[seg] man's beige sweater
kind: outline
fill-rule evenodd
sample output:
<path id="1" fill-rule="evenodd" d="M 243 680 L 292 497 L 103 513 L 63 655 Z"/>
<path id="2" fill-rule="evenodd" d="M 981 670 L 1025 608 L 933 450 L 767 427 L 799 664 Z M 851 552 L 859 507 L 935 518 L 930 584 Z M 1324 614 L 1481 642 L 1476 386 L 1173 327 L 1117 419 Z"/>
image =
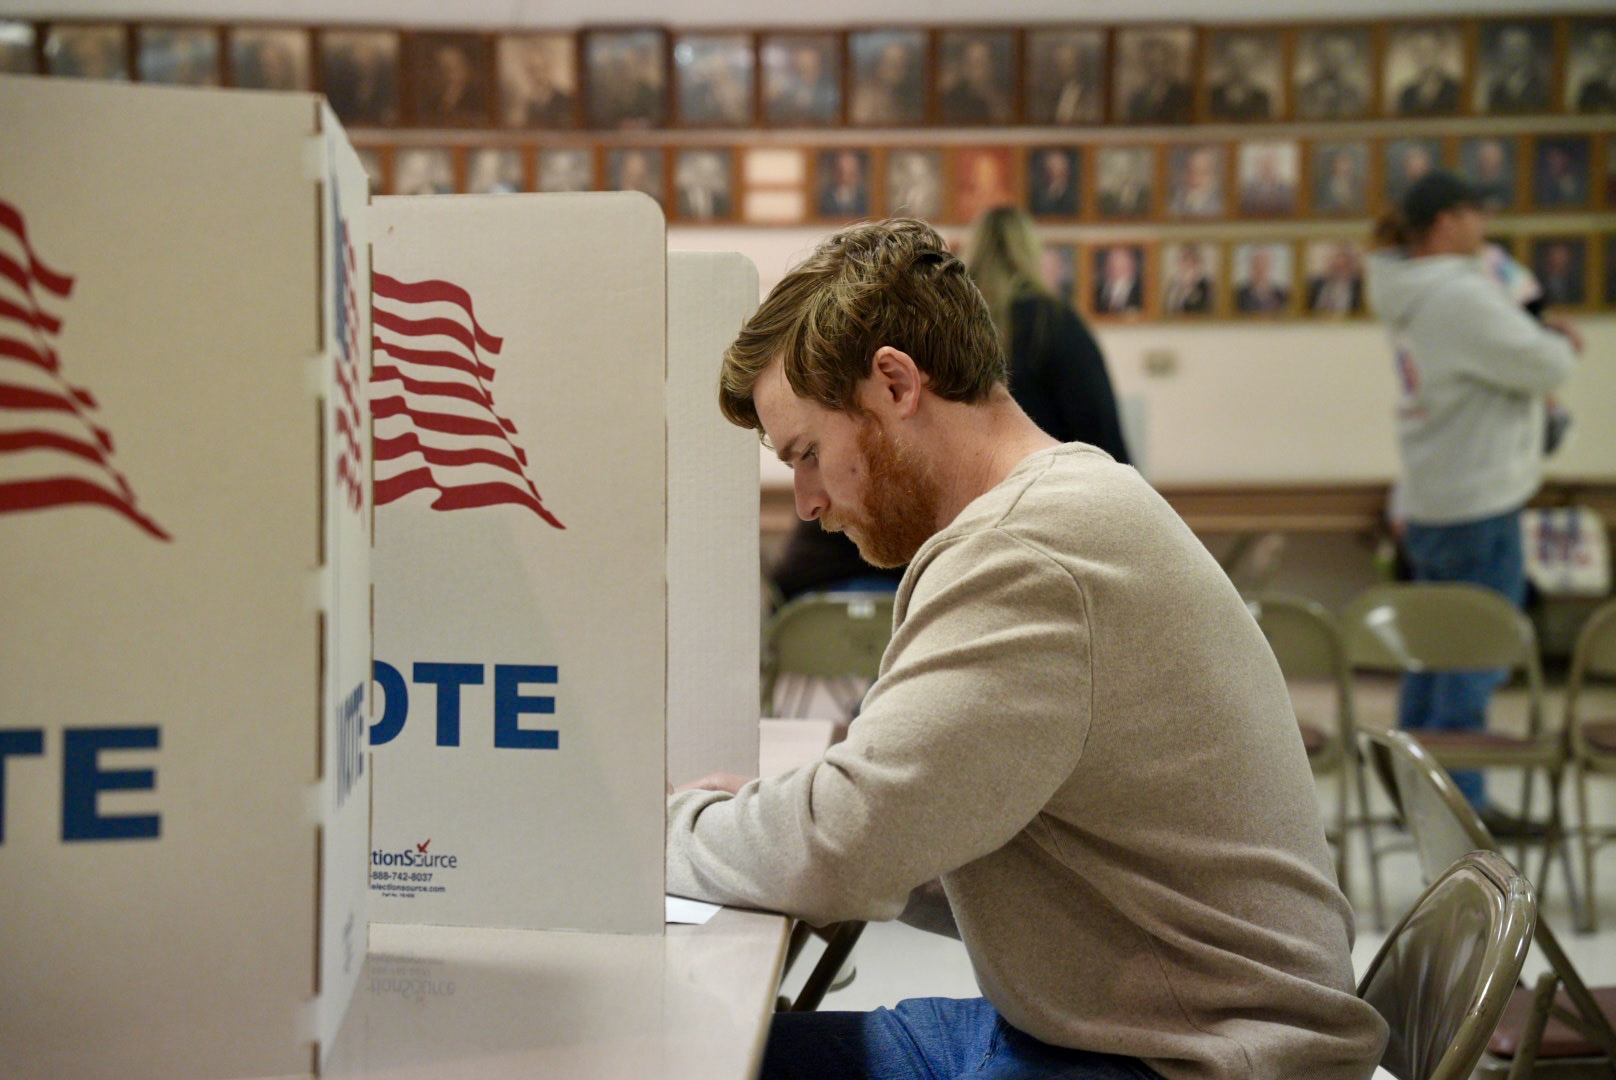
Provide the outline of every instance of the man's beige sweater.
<path id="1" fill-rule="evenodd" d="M 816 763 L 728 794 L 692 791 L 669 799 L 666 887 L 676 894 L 785 912 L 816 922 L 894 919 L 916 887 L 940 876 L 983 993 L 1012 1025 L 1048 1043 L 1142 1058 L 1166 1077 L 1361 1080 L 1372 1074 L 1386 1036 L 1383 1021 L 1353 994 L 1350 908 L 1335 883 L 1310 773 L 1285 685 L 1270 649 L 1229 581 L 1198 540 L 1136 472 L 1090 447 L 1072 444 L 1032 455 L 919 550 L 897 593 L 894 634 L 877 680 L 847 738 Z"/>

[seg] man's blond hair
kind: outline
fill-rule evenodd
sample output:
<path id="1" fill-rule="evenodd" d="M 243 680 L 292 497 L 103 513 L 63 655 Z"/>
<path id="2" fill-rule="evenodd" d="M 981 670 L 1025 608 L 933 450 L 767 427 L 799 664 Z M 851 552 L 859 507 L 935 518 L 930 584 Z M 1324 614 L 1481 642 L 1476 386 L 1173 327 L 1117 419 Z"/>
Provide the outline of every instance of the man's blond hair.
<path id="1" fill-rule="evenodd" d="M 769 364 L 779 359 L 788 384 L 796 395 L 834 410 L 856 412 L 855 386 L 870 374 L 874 353 L 887 345 L 909 354 L 928 378 L 927 388 L 947 400 L 972 404 L 983 400 L 1008 377 L 1006 357 L 984 300 L 942 237 L 928 225 L 913 218 L 855 225 L 830 237 L 777 284 L 725 353 L 720 378 L 720 406 L 725 417 L 738 426 L 762 430 L 753 398 L 754 384 Z"/>

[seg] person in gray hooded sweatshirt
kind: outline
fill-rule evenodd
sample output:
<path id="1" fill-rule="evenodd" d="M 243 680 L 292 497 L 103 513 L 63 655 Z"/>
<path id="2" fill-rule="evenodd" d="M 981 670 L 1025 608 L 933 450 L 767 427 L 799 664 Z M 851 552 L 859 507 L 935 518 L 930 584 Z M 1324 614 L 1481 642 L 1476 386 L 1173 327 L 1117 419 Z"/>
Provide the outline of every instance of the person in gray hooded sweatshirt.
<path id="1" fill-rule="evenodd" d="M 1398 483 L 1404 551 L 1415 580 L 1468 582 L 1494 588 L 1519 605 L 1526 599 L 1520 512 L 1540 485 L 1544 442 L 1544 397 L 1566 379 L 1582 342 L 1571 324 L 1553 314 L 1536 321 L 1486 271 L 1481 258 L 1487 221 L 1478 192 L 1452 172 L 1434 170 L 1409 187 L 1398 210 L 1379 223 L 1376 238 L 1385 245 L 1366 262 L 1369 301 L 1389 329 L 1399 393 L 1395 419 L 1402 465 Z M 1404 678 L 1399 722 L 1404 729 L 1481 729 L 1491 693 L 1500 680 L 1496 672 L 1415 674 Z M 1524 825 L 1489 806 L 1479 772 L 1458 772 L 1454 780 L 1498 835 L 1516 835 Z"/>

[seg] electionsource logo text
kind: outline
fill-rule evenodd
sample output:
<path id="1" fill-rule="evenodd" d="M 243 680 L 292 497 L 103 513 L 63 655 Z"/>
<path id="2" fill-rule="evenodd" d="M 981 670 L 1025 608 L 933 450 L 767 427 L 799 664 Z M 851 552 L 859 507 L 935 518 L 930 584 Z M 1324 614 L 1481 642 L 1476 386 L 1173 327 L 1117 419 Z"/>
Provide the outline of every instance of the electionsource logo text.
<path id="1" fill-rule="evenodd" d="M 415 850 L 408 849 L 392 852 L 374 849 L 371 854 L 371 865 L 378 867 L 428 868 L 440 868 L 452 870 L 458 868 L 458 856 L 451 854 L 438 854 L 430 853 L 425 850 L 427 844 L 417 844 Z"/>

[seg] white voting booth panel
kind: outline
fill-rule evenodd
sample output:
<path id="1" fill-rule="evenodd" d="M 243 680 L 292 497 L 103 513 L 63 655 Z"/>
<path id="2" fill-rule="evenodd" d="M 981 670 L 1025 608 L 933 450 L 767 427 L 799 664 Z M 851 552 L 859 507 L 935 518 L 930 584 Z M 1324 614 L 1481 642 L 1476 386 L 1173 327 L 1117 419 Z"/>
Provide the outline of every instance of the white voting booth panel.
<path id="1" fill-rule="evenodd" d="M 668 576 L 669 636 L 667 772 L 676 784 L 717 770 L 752 776 L 758 773 L 759 652 L 760 642 L 758 453 L 756 433 L 729 424 L 716 406 L 721 356 L 758 304 L 758 272 L 750 260 L 738 253 L 673 251 L 668 254 Z"/>
<path id="2" fill-rule="evenodd" d="M 364 171 L 318 97 L 197 91 L 0 77 L 0 643 L 0 1074 L 8 1078 L 189 1078 L 309 1075 L 337 1030 L 361 968 L 365 946 L 368 785 L 363 748 L 369 650 L 366 386 L 368 377 Z"/>
<path id="3" fill-rule="evenodd" d="M 662 927 L 667 617 L 664 370 L 667 344 L 665 228 L 659 209 L 642 194 L 385 198 L 374 206 L 374 345 L 376 715 L 371 730 L 375 791 L 371 863 L 372 913 L 376 922 L 659 933 Z"/>

